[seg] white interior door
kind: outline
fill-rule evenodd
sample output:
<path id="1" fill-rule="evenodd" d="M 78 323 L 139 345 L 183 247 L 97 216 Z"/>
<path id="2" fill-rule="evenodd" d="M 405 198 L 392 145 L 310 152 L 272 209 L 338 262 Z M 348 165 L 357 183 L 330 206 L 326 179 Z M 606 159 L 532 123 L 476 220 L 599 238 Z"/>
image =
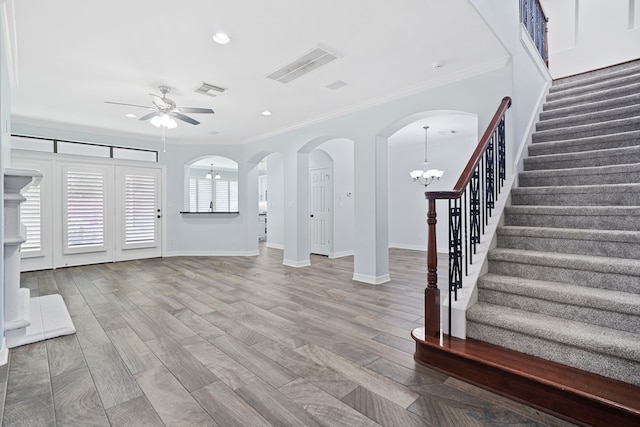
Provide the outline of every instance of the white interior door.
<path id="1" fill-rule="evenodd" d="M 332 193 L 330 172 L 328 168 L 316 168 L 310 170 L 310 213 L 311 253 L 329 256 L 331 250 L 330 245 L 330 240 L 332 225 L 331 209 Z"/>
<path id="2" fill-rule="evenodd" d="M 157 168 L 115 166 L 116 202 L 116 226 L 117 234 L 115 256 L 116 261 L 156 257 L 161 257 L 161 223 L 162 219 L 160 191 L 161 181 L 161 171 Z"/>

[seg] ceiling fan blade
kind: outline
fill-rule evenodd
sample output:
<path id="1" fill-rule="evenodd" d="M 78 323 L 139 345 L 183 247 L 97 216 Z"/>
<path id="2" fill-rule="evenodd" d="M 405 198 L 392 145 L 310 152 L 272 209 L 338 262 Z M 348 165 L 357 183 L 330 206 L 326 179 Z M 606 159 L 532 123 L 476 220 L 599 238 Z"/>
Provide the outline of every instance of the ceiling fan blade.
<path id="1" fill-rule="evenodd" d="M 207 108 L 187 107 L 180 107 L 177 109 L 181 112 L 186 113 L 195 113 L 210 114 L 214 114 L 214 110 Z"/>
<path id="2" fill-rule="evenodd" d="M 139 120 L 144 121 L 144 120 L 148 120 L 157 115 L 159 113 L 155 112 L 151 112 L 153 113 L 149 113 L 139 118 Z"/>
<path id="3" fill-rule="evenodd" d="M 168 113 L 172 116 L 183 121 L 193 125 L 197 125 L 201 123 L 183 114 L 173 111 L 175 112 Z"/>
<path id="4" fill-rule="evenodd" d="M 154 94 L 150 94 L 151 97 L 153 98 L 152 101 L 155 106 L 161 109 L 167 108 L 169 106 L 168 105 L 163 98 L 159 96 Z"/>
<path id="5" fill-rule="evenodd" d="M 148 109 L 153 109 L 152 107 L 139 105 L 133 104 L 123 103 L 107 101 L 104 101 L 105 103 L 119 105 L 136 107 Z"/>

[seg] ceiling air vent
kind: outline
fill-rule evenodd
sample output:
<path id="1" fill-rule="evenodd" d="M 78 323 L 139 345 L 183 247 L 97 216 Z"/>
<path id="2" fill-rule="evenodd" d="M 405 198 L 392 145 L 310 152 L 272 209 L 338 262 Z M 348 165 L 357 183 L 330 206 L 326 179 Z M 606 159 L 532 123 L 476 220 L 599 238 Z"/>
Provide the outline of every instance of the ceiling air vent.
<path id="1" fill-rule="evenodd" d="M 214 97 L 225 92 L 228 89 L 202 82 L 200 86 L 195 89 L 195 92 L 200 93 Z"/>
<path id="2" fill-rule="evenodd" d="M 336 90 L 341 88 L 347 85 L 347 83 L 341 80 L 338 80 L 328 85 L 326 85 L 327 88 L 331 90 Z"/>
<path id="3" fill-rule="evenodd" d="M 338 58 L 336 55 L 320 47 L 316 47 L 299 58 L 268 75 L 267 78 L 283 83 L 287 83 L 323 66 Z"/>

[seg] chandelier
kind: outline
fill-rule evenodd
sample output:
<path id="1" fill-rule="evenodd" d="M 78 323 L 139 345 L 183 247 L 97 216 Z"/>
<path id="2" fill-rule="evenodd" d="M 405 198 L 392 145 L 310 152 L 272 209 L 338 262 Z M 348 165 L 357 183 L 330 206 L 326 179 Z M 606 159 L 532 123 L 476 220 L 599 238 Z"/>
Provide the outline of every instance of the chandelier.
<path id="1" fill-rule="evenodd" d="M 429 126 L 424 126 L 425 133 L 424 146 L 424 157 L 423 168 L 420 170 L 414 170 L 410 172 L 410 175 L 414 182 L 415 182 L 426 187 L 431 184 L 435 180 L 439 180 L 443 174 L 443 170 L 432 169 L 428 169 L 428 161 L 427 150 L 428 144 L 427 133 Z"/>

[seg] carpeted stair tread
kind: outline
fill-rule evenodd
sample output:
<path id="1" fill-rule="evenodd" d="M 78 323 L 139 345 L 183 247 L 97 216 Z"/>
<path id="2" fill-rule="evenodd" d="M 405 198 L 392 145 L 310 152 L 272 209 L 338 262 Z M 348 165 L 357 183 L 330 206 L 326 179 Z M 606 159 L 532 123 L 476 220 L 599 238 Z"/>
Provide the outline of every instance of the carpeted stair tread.
<path id="1" fill-rule="evenodd" d="M 489 252 L 488 257 L 489 263 L 487 272 L 502 275 L 508 275 L 546 281 L 553 281 L 633 293 L 640 293 L 640 261 L 631 259 L 560 253 L 555 253 L 517 249 L 498 248 Z"/>
<path id="2" fill-rule="evenodd" d="M 505 261 L 509 262 L 572 269 L 576 269 L 594 272 L 616 274 L 622 274 L 637 277 L 640 281 L 640 260 L 631 260 L 622 258 L 604 257 L 570 254 L 561 254 L 513 249 L 497 248 L 490 251 L 489 256 L 489 260 L 500 261 Z"/>
<path id="3" fill-rule="evenodd" d="M 560 129 L 582 125 L 598 123 L 607 120 L 615 120 L 640 116 L 640 104 L 632 104 L 604 110 L 600 111 L 592 111 L 581 113 L 575 113 L 565 117 L 549 118 L 539 121 L 536 125 L 536 131 L 541 131 L 555 129 Z"/>
<path id="4" fill-rule="evenodd" d="M 530 297 L 597 309 L 619 312 L 636 316 L 640 316 L 640 295 L 617 291 L 562 283 L 499 275 L 489 273 L 479 279 L 478 284 L 481 289 L 488 289 Z"/>
<path id="5" fill-rule="evenodd" d="M 562 186 L 549 186 L 527 187 L 514 188 L 511 192 L 512 203 L 515 205 L 549 205 L 572 206 L 640 206 L 640 183 L 623 183 L 620 184 L 584 185 Z"/>
<path id="6" fill-rule="evenodd" d="M 613 98 L 626 96 L 630 94 L 637 93 L 640 89 L 640 83 L 635 83 L 624 86 L 614 87 L 609 89 L 570 96 L 565 96 L 550 100 L 548 96 L 546 101 L 543 105 L 543 111 L 548 111 L 569 106 L 576 106 L 600 101 Z"/>
<path id="7" fill-rule="evenodd" d="M 566 97 L 572 97 L 579 95 L 591 93 L 595 93 L 621 87 L 628 87 L 635 84 L 640 83 L 640 73 L 628 73 L 630 74 L 619 76 L 611 76 L 605 79 L 588 81 L 584 81 L 580 84 L 576 84 L 571 87 L 567 84 L 563 85 L 560 84 L 551 86 L 547 98 L 548 102 Z"/>
<path id="8" fill-rule="evenodd" d="M 506 206 L 505 211 L 505 225 L 562 228 L 594 229 L 605 230 L 624 230 L 635 231 L 640 230 L 640 207 L 633 206 L 552 206 L 521 205 L 517 206 Z"/>
<path id="9" fill-rule="evenodd" d="M 629 164 L 640 163 L 640 145 L 633 146 L 567 153 L 539 155 L 525 158 L 523 162 L 525 171 L 545 169 L 564 169 L 572 167 L 584 167 L 605 166 L 615 164 Z"/>
<path id="10" fill-rule="evenodd" d="M 545 142 L 535 142 L 529 146 L 528 152 L 530 156 L 535 156 L 551 154 L 573 153 L 587 151 L 594 151 L 604 149 L 619 148 L 640 145 L 640 130 L 625 132 L 614 134 L 572 139 L 568 139 Z"/>
<path id="11" fill-rule="evenodd" d="M 615 165 L 587 167 L 581 167 L 566 169 L 550 169 L 526 171 L 519 173 L 518 184 L 521 187 L 552 186 L 569 186 L 586 185 L 609 184 L 618 184 L 640 182 L 640 162 L 635 164 Z"/>
<path id="12" fill-rule="evenodd" d="M 522 237 L 546 237 L 562 239 L 593 241 L 608 241 L 620 243 L 632 243 L 640 245 L 640 231 L 603 230 L 565 228 L 531 227 L 521 226 L 500 226 L 497 231 L 499 235 L 508 235 Z"/>
<path id="13" fill-rule="evenodd" d="M 544 251 L 556 253 L 570 253 L 580 255 L 608 256 L 633 259 L 640 259 L 640 231 L 635 231 L 564 228 L 519 226 L 506 225 L 497 228 L 498 247 L 510 249 L 516 249 L 536 251 Z"/>
<path id="14" fill-rule="evenodd" d="M 618 331 L 613 329 L 525 311 L 512 308 L 485 303 L 477 303 L 467 313 L 467 319 L 472 322 L 490 325 L 503 329 L 515 331 L 527 336 L 537 337 L 572 347 L 580 348 L 610 356 L 626 359 L 635 362 L 640 362 L 640 335 L 624 331 Z"/>
<path id="15" fill-rule="evenodd" d="M 595 84 L 600 82 L 623 78 L 629 76 L 640 74 L 640 66 L 635 62 L 632 63 L 622 64 L 604 69 L 558 79 L 554 81 L 552 86 L 550 89 L 550 93 L 567 89 Z"/>
<path id="16" fill-rule="evenodd" d="M 640 93 L 633 93 L 628 95 L 577 105 L 573 105 L 555 109 L 548 111 L 542 111 L 539 116 L 540 123 L 549 120 L 567 117 L 574 115 L 578 115 L 609 110 L 632 105 L 637 105 L 640 101 Z"/>
<path id="17" fill-rule="evenodd" d="M 598 135 L 606 135 L 616 133 L 634 131 L 640 129 L 640 116 L 624 118 L 595 123 L 572 126 L 566 128 L 537 131 L 532 135 L 533 142 L 542 142 L 563 139 L 568 139 L 582 137 L 586 137 Z M 639 84 L 638 90 L 640 90 Z"/>

